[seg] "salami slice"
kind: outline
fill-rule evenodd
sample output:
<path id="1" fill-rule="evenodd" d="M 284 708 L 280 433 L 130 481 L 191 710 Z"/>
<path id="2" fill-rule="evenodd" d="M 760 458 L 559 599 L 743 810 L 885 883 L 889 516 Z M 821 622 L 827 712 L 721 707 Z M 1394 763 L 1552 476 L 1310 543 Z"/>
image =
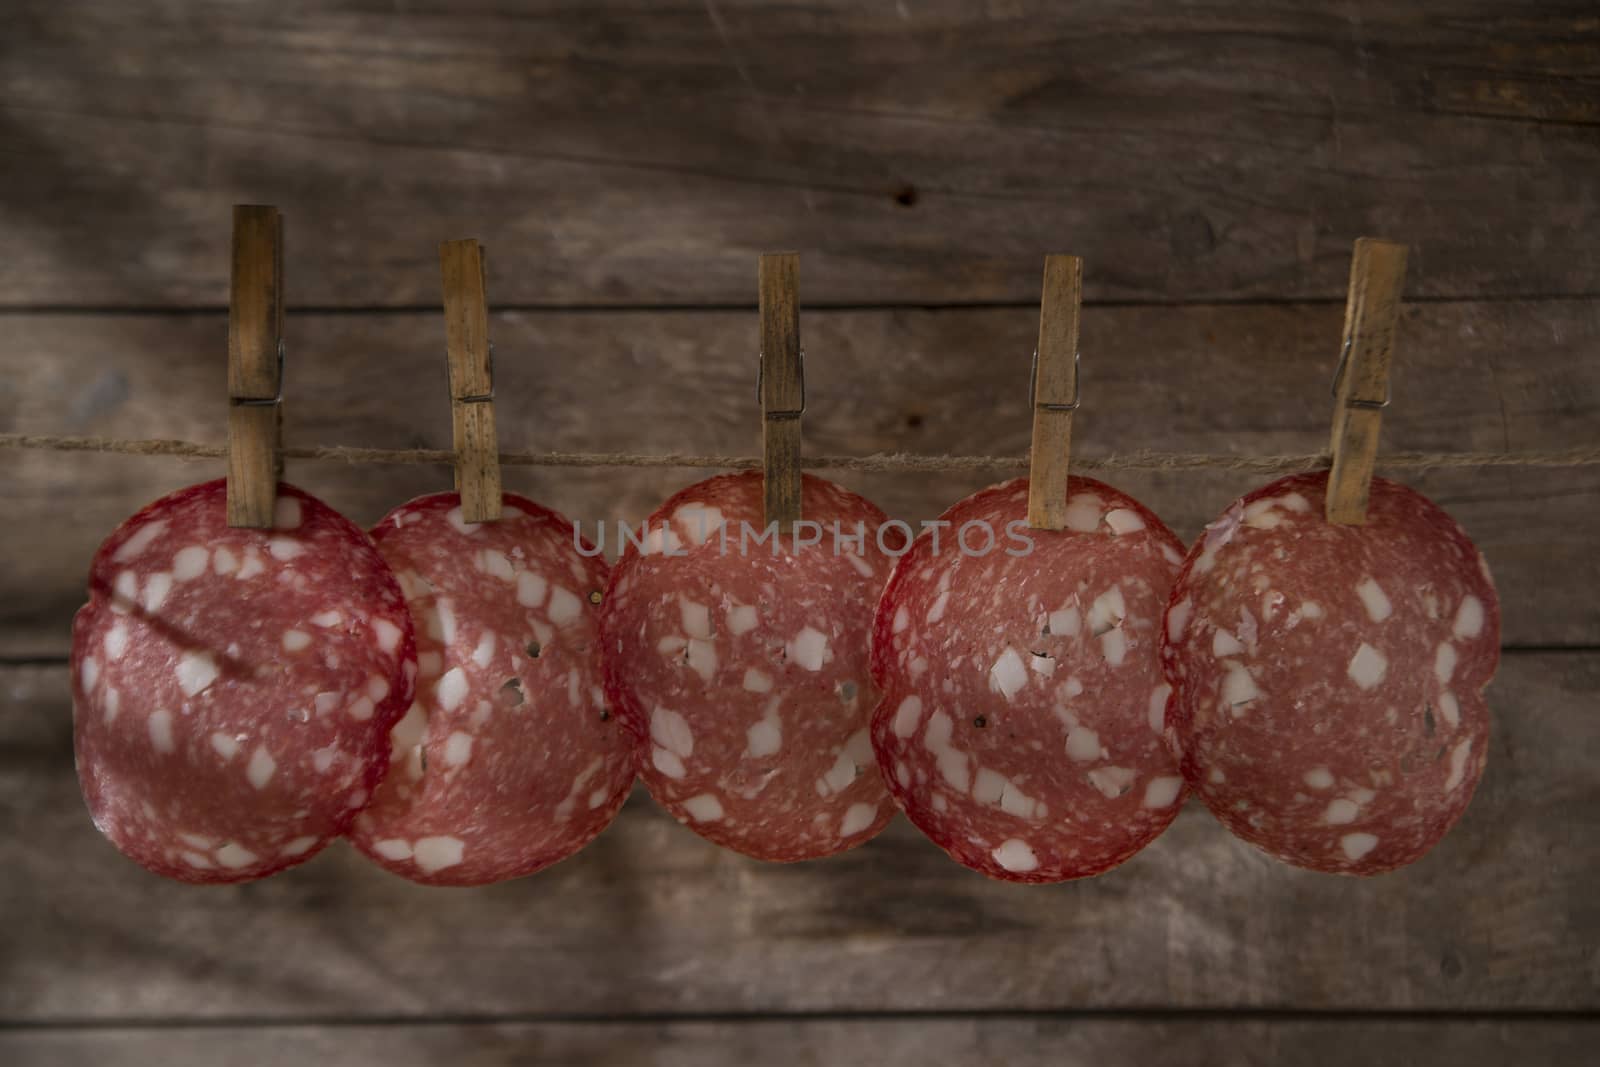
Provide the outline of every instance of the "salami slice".
<path id="1" fill-rule="evenodd" d="M 228 528 L 225 481 L 186 488 L 155 502 L 126 521 L 101 545 L 90 567 L 90 601 L 75 616 L 72 664 L 76 764 L 93 822 L 120 851 L 155 873 L 189 882 L 218 883 L 251 880 L 302 862 L 346 830 L 386 768 L 388 731 L 411 701 L 416 666 L 412 626 L 395 579 L 364 532 L 317 499 L 289 485 L 279 485 L 273 530 Z"/>
<path id="2" fill-rule="evenodd" d="M 817 858 L 860 845 L 880 831 L 893 815 L 872 756 L 866 727 L 874 696 L 867 657 L 872 612 L 891 564 L 879 542 L 886 516 L 869 501 L 826 481 L 806 475 L 802 489 L 803 526 L 784 536 L 763 526 L 762 475 L 748 472 L 715 477 L 678 492 L 647 520 L 641 546 L 629 543 L 615 569 L 602 614 L 607 692 L 636 732 L 642 747 L 641 777 L 656 800 L 680 821 L 711 841 L 753 857 L 781 862 Z"/>
<path id="3" fill-rule="evenodd" d="M 1126 494 L 1090 478 L 1069 478 L 1066 530 L 1028 530 L 1026 478 L 988 488 L 950 507 L 897 564 L 876 614 L 872 668 L 883 693 L 872 722 L 872 743 L 892 794 L 914 824 L 957 861 L 993 878 L 1024 882 L 1054 882 L 1101 873 L 1122 863 L 1161 833 L 1176 815 L 1186 791 L 1151 714 L 1168 697 L 1156 654 L 1160 618 L 1182 557 L 1182 544 L 1153 513 Z"/>
<path id="4" fill-rule="evenodd" d="M 1290 864 L 1333 873 L 1376 874 L 1415 861 L 1437 843 L 1464 812 L 1485 765 L 1489 724 L 1482 692 L 1498 665 L 1499 605 L 1485 562 L 1461 528 L 1436 505 L 1406 486 L 1374 478 L 1365 526 L 1333 525 L 1322 516 L 1327 473 L 1312 473 L 1276 481 L 1235 501 L 1191 549 L 1166 616 L 1162 653 L 1165 675 L 1174 687 L 1165 728 L 1190 784 L 1222 823 L 1238 836 Z"/>
<path id="5" fill-rule="evenodd" d="M 486 524 L 465 523 L 456 492 L 422 496 L 392 511 L 371 531 L 379 550 L 398 576 L 417 629 L 419 680 L 416 701 L 393 730 L 390 770 L 350 834 L 354 845 L 377 863 L 413 881 L 443 885 L 479 885 L 530 874 L 574 853 L 600 833 L 618 813 L 635 775 L 633 737 L 608 710 L 602 691 L 595 604 L 607 582 L 608 566 L 591 545 L 575 543 L 571 521 L 520 495 L 504 494 L 502 519 Z"/>

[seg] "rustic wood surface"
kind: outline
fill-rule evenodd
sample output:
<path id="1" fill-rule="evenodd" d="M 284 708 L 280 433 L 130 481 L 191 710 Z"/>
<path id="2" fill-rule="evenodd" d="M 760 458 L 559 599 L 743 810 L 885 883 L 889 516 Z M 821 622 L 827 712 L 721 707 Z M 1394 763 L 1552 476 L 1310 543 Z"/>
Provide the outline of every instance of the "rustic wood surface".
<path id="1" fill-rule="evenodd" d="M 1558 448 L 1594 443 L 1600 404 L 1600 23 L 1591 0 L 1368 2 L 833 0 L 474 0 L 445 6 L 382 0 L 13 0 L 0 6 L 0 431 L 226 440 L 230 205 L 274 203 L 287 218 L 287 442 L 449 448 L 452 440 L 436 247 L 469 234 L 492 247 L 497 430 L 505 448 L 760 453 L 755 257 L 786 248 L 802 254 L 808 453 L 1023 453 L 1029 445 L 1028 357 L 1038 337 L 1039 263 L 1051 251 L 1084 256 L 1082 408 L 1072 420 L 1075 458 L 1148 448 L 1252 455 L 1324 448 L 1352 240 L 1383 236 L 1411 248 L 1382 452 Z M 424 890 L 379 872 L 344 847 L 261 884 L 197 891 L 146 876 L 98 837 L 76 792 L 63 658 L 91 552 L 116 523 L 152 497 L 225 471 L 220 461 L 0 453 L 0 1062 L 9 1067 L 293 1061 L 363 1064 L 1136 1063 L 1558 1065 L 1593 1062 L 1600 1010 L 1600 598 L 1600 469 L 1443 471 L 1406 477 L 1456 515 L 1490 558 L 1503 599 L 1506 660 L 1489 696 L 1497 717 L 1487 777 L 1463 823 L 1418 866 L 1365 882 L 1290 871 L 1232 839 L 1197 805 L 1124 869 L 1083 884 L 1032 889 L 991 883 L 954 865 L 902 820 L 871 845 L 823 863 L 769 867 L 714 849 L 637 797 L 595 845 L 538 877 L 475 891 Z M 669 491 L 711 471 L 515 469 L 506 484 L 589 522 L 644 518 Z M 287 476 L 364 523 L 411 496 L 451 485 L 451 468 L 299 464 Z M 1210 470 L 1116 475 L 1188 538 L 1258 477 Z M 899 518 L 925 519 L 992 479 L 981 474 L 839 476 Z"/>
<path id="2" fill-rule="evenodd" d="M 7 952 L 0 954 L 0 1023 L 234 1019 L 411 1019 L 450 1016 L 1208 1008 L 1597 1011 L 1594 930 L 1600 928 L 1600 897 L 1592 887 L 1600 845 L 1600 718 L 1592 714 L 1600 653 L 1509 653 L 1491 691 L 1496 723 L 1487 774 L 1465 819 L 1425 860 L 1392 875 L 1359 881 L 1288 869 L 1230 836 L 1198 804 L 1187 807 L 1171 830 L 1113 874 L 1083 882 L 1036 888 L 991 881 L 957 866 L 902 819 L 868 845 L 823 862 L 765 865 L 716 848 L 678 825 L 637 792 L 617 822 L 584 851 L 538 876 L 469 892 L 423 888 L 388 875 L 342 845 L 280 876 L 240 886 L 198 890 L 148 875 L 115 852 L 85 819 L 73 775 L 64 667 L 0 668 L 0 868 L 0 914 L 7 916 Z"/>
<path id="3" fill-rule="evenodd" d="M 1095 1067 L 1125 1063 L 1153 1067 L 1229 1064 L 1233 1067 L 1349 1067 L 1401 1067 L 1432 1062 L 1452 1064 L 1535 1063 L 1543 1067 L 1589 1067 L 1598 1030 L 1593 1024 L 1545 1019 L 1481 1021 L 1094 1019 L 989 1018 L 898 1018 L 866 1020 L 441 1024 L 437 1025 L 221 1027 L 187 1030 L 0 1031 L 0 1058 L 14 1067 L 244 1067 L 261 1063 L 382 1064 L 405 1067 L 447 1063 L 464 1067 L 702 1067 L 707 1063 L 871 1064 L 875 1067 L 913 1067 L 960 1062 L 1032 1067 Z"/>
<path id="4" fill-rule="evenodd" d="M 1341 299 L 1354 237 L 1380 235 L 1414 246 L 1409 293 L 1448 297 L 1600 295 L 1600 208 L 1592 177 L 1600 165 L 1600 37 L 1591 0 L 1437 0 L 1422 4 L 1285 0 L 1249 2 L 883 0 L 670 0 L 653 4 L 480 0 L 448 6 L 345 1 L 250 4 L 173 0 L 9 0 L 0 16 L 6 180 L 0 295 L 6 305 L 219 305 L 226 290 L 227 206 L 237 201 L 277 203 L 297 235 L 287 280 L 292 304 L 438 306 L 432 248 L 439 240 L 475 233 L 495 249 L 498 303 L 753 303 L 749 263 L 764 250 L 803 253 L 809 302 L 1036 302 L 1039 257 L 1066 247 L 1087 260 L 1086 299 L 1179 302 L 1204 299 Z"/>

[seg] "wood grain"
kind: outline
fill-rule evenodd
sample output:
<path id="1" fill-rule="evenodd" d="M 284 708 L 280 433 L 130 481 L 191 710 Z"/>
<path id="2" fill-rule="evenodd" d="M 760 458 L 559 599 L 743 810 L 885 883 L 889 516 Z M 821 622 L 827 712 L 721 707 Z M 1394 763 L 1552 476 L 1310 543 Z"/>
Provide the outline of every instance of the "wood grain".
<path id="1" fill-rule="evenodd" d="M 1391 401 L 1390 376 L 1408 250 L 1404 245 L 1363 237 L 1356 242 L 1352 261 L 1342 352 L 1334 387 L 1335 402 L 1330 443 L 1331 464 L 1325 498 L 1325 517 L 1329 523 L 1364 525 L 1378 452 L 1383 410 Z"/>
<path id="2" fill-rule="evenodd" d="M 1597 1028 L 1591 1020 L 1284 1021 L 1244 1019 L 959 1018 L 924 1016 L 915 1018 L 693 1022 L 635 1021 L 359 1026 L 291 1026 L 0 1032 L 0 1058 L 14 1067 L 137 1067 L 158 1063 L 172 1067 L 238 1067 L 273 1062 L 500 1067 L 536 1063 L 543 1067 L 728 1067 L 767 1062 L 913 1067 L 1003 1063 L 1015 1067 L 1090 1067 L 1127 1063 L 1163 1067 L 1211 1063 L 1247 1067 L 1345 1067 L 1352 1062 L 1377 1067 L 1408 1067 L 1425 1062 L 1470 1067 L 1534 1062 L 1544 1067 L 1589 1067 Z"/>
<path id="3" fill-rule="evenodd" d="M 7 917 L 6 951 L 0 954 L 0 1023 L 224 1019 L 417 1019 L 467 1015 L 1044 1010 L 1115 1008 L 1362 1010 L 1600 1010 L 1589 931 L 1600 927 L 1593 876 L 1600 859 L 1600 718 L 1592 714 L 1600 653 L 1509 654 L 1489 694 L 1496 716 L 1487 775 L 1462 823 L 1422 862 L 1394 874 L 1362 881 L 1288 869 L 1232 838 L 1197 804 L 1185 809 L 1171 830 L 1115 873 L 1084 882 L 1037 888 L 993 882 L 957 866 L 902 819 L 869 845 L 824 862 L 768 866 L 719 849 L 678 826 L 639 793 L 589 849 L 535 877 L 470 892 L 420 888 L 381 871 L 342 846 L 282 875 L 242 886 L 197 889 L 151 877 L 116 853 L 94 830 L 76 791 L 65 667 L 0 667 L 0 913 Z"/>
<path id="4" fill-rule="evenodd" d="M 1084 408 L 1074 417 L 1075 448 L 1083 457 L 1142 448 L 1235 453 L 1313 452 L 1326 445 L 1328 386 L 1336 364 L 1341 309 L 1333 304 L 1278 307 L 1085 308 L 1082 319 Z M 756 323 L 754 313 L 512 313 L 495 314 L 499 432 L 505 448 L 756 453 L 760 440 L 751 382 Z M 1027 374 L 1038 325 L 1036 309 L 807 313 L 808 448 L 821 454 L 893 451 L 1024 454 L 1028 446 Z M 1499 451 L 1593 442 L 1600 411 L 1600 305 L 1585 302 L 1407 305 L 1400 328 L 1407 355 L 1394 371 L 1395 404 L 1384 421 L 1386 449 Z M 222 440 L 215 365 L 226 336 L 225 315 L 12 315 L 0 333 L 0 430 Z M 137 457 L 9 452 L 3 470 L 8 521 L 0 529 L 0 597 L 0 656 L 63 656 L 93 550 L 115 525 L 149 500 L 191 482 L 221 476 L 220 464 Z M 1594 520 L 1600 505 L 1600 470 L 1430 472 L 1405 479 L 1455 515 L 1489 556 L 1503 599 L 1505 640 L 1512 645 L 1600 644 L 1600 561 Z M 437 311 L 420 314 L 293 316 L 296 354 L 285 409 L 289 442 L 450 448 Z M 561 471 L 507 469 L 508 485 L 582 521 L 591 537 L 599 520 L 643 520 L 665 497 L 703 472 L 660 470 Z M 450 487 L 449 469 L 356 467 L 292 464 L 288 478 L 366 525 L 411 496 Z M 1187 540 L 1259 480 L 1238 471 L 1126 474 L 1111 480 L 1151 505 Z M 993 479 L 984 475 L 850 474 L 837 479 L 907 521 L 929 519 Z"/>
<path id="5" fill-rule="evenodd" d="M 1032 394 L 1028 513 L 1028 525 L 1036 530 L 1062 530 L 1066 523 L 1072 416 L 1079 401 L 1077 362 L 1084 262 L 1075 256 L 1053 255 L 1046 257 L 1041 298 L 1041 308 Z"/>
<path id="6" fill-rule="evenodd" d="M 1413 246 L 1412 297 L 1600 294 L 1600 202 L 1592 193 L 1600 158 L 1600 43 L 1588 0 L 1515 5 L 1479 0 L 1402 4 L 1134 0 L 876 3 L 665 0 L 659 3 L 478 0 L 463 6 L 373 4 L 360 0 L 262 5 L 147 0 L 11 0 L 0 14 L 0 204 L 0 301 L 7 305 L 220 306 L 226 295 L 228 204 L 276 202 L 307 237 L 292 266 L 296 301 L 341 306 L 437 304 L 432 249 L 441 239 L 472 232 L 497 249 L 497 304 L 751 303 L 749 260 L 772 247 L 804 254 L 810 303 L 1034 302 L 1039 256 L 1066 246 L 1093 264 L 1088 300 L 1340 299 L 1353 238 L 1379 232 Z"/>

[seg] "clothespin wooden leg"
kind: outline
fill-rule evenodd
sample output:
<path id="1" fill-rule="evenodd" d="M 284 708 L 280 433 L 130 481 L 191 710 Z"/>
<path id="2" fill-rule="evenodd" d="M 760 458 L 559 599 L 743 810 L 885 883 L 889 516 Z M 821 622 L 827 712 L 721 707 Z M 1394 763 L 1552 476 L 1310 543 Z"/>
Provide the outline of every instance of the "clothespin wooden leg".
<path id="1" fill-rule="evenodd" d="M 488 334 L 485 256 L 477 240 L 467 239 L 442 243 L 440 247 L 455 458 L 455 485 L 462 498 L 463 520 L 474 523 L 497 521 L 502 514 L 502 490 L 493 402 L 493 366 Z"/>
<path id="2" fill-rule="evenodd" d="M 1334 385 L 1336 401 L 1332 430 L 1332 467 L 1327 486 L 1324 515 L 1329 523 L 1357 525 L 1365 524 L 1371 478 L 1376 460 L 1383 408 L 1389 404 L 1391 362 L 1407 258 L 1407 246 L 1368 237 L 1356 241 L 1348 293 L 1342 353 Z"/>
<path id="3" fill-rule="evenodd" d="M 281 420 L 283 299 L 282 294 L 282 218 L 274 206 L 236 205 L 233 210 L 231 285 L 229 319 L 229 385 L 227 519 L 231 527 L 271 528 L 277 484 L 281 471 Z"/>
<path id="4" fill-rule="evenodd" d="M 777 523 L 783 531 L 801 519 L 801 419 L 805 406 L 803 362 L 800 343 L 798 289 L 798 254 L 782 253 L 759 256 L 760 357 L 758 386 L 763 418 L 764 523 Z"/>
<path id="5" fill-rule="evenodd" d="M 1060 530 L 1065 526 L 1072 415 L 1078 405 L 1077 361 L 1083 263 L 1079 257 L 1064 255 L 1046 256 L 1042 293 L 1039 336 L 1030 391 L 1033 414 L 1029 482 L 1028 523 L 1033 529 Z"/>

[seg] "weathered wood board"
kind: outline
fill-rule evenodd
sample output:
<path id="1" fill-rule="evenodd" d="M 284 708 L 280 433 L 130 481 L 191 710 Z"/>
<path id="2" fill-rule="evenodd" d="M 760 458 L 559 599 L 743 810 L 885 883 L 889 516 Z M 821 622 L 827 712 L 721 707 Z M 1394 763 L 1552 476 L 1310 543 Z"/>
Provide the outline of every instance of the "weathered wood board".
<path id="1" fill-rule="evenodd" d="M 1309 453 L 1326 447 L 1341 311 L 1337 305 L 1086 308 L 1083 314 L 1082 408 L 1074 418 L 1074 451 L 1079 458 L 1144 448 L 1238 454 Z M 754 312 L 512 313 L 493 316 L 500 438 L 505 448 L 760 454 L 760 420 L 754 382 L 757 322 Z M 806 453 L 941 452 L 1021 456 L 1028 446 L 1027 376 L 1038 311 L 1020 308 L 805 313 L 808 404 L 805 422 Z M 1382 448 L 1453 451 L 1557 448 L 1592 439 L 1600 406 L 1600 302 L 1542 301 L 1411 306 L 1402 319 L 1394 374 L 1395 404 L 1385 415 Z M 223 441 L 226 322 L 220 314 L 11 315 L 0 338 L 0 430 Z M 10 520 L 0 528 L 0 556 L 28 564 L 0 569 L 0 652 L 13 657 L 63 655 L 92 551 L 117 523 L 149 500 L 190 482 L 222 475 L 221 461 L 14 452 L 2 454 Z M 1487 554 L 1501 587 L 1508 645 L 1600 644 L 1599 469 L 1441 471 L 1404 477 L 1455 514 Z M 288 443 L 449 448 L 451 439 L 441 316 L 421 313 L 291 316 L 284 419 Z M 675 488 L 709 473 L 690 470 L 565 470 L 507 468 L 506 482 L 587 524 L 642 519 Z M 334 462 L 290 464 L 289 478 L 366 524 L 413 495 L 450 486 L 446 467 L 348 467 Z M 1239 471 L 1107 474 L 1108 479 L 1141 496 L 1187 539 L 1260 477 Z M 894 473 L 838 476 L 907 521 L 926 519 L 1002 474 L 914 475 Z"/>
<path id="2" fill-rule="evenodd" d="M 1112 1009 L 1485 1010 L 1597 1011 L 1593 930 L 1600 927 L 1600 896 L 1592 890 L 1600 844 L 1600 719 L 1592 714 L 1600 652 L 1510 653 L 1490 693 L 1496 717 L 1488 774 L 1462 823 L 1421 863 L 1366 881 L 1290 870 L 1232 838 L 1196 804 L 1164 836 L 1113 874 L 1084 882 L 1037 888 L 989 881 L 954 864 L 902 819 L 871 844 L 823 862 L 768 866 L 719 849 L 672 822 L 640 792 L 613 826 L 578 856 L 531 878 L 471 891 L 420 888 L 383 872 L 341 846 L 288 873 L 247 885 L 200 890 L 151 877 L 117 854 L 91 827 L 73 777 L 65 668 L 0 667 L 0 908 L 9 930 L 0 962 L 0 1024 L 134 1020 L 376 1020 L 500 1016 Z"/>
<path id="3" fill-rule="evenodd" d="M 14 1067 L 193 1067 L 242 1067 L 273 1061 L 406 1067 L 447 1063 L 464 1067 L 701 1067 L 776 1062 L 800 1064 L 871 1064 L 875 1067 L 923 1067 L 927 1064 L 980 1063 L 1027 1067 L 1099 1067 L 1107 1063 L 1170 1067 L 1203 1063 L 1251 1067 L 1348 1067 L 1409 1067 L 1422 1062 L 1468 1067 L 1532 1062 L 1545 1067 L 1589 1067 L 1598 1031 L 1593 1022 L 1542 1019 L 1493 1021 L 1193 1019 L 1153 1018 L 903 1017 L 880 1019 L 559 1022 L 360 1026 L 285 1026 L 17 1031 L 0 1032 L 0 1059 Z"/>
<path id="4" fill-rule="evenodd" d="M 755 256 L 800 251 L 807 367 L 806 453 L 1023 453 L 1042 255 L 1086 257 L 1077 460 L 1141 448 L 1253 455 L 1324 448 L 1351 240 L 1383 236 L 1411 246 L 1384 451 L 1553 449 L 1593 443 L 1600 407 L 1600 27 L 1592 0 L 1373 2 L 826 0 L 473 0 L 445 5 L 344 0 L 13 0 L 0 7 L 0 431 L 224 440 L 229 208 L 238 201 L 276 204 L 287 216 L 288 441 L 443 449 L 451 443 L 436 246 L 469 235 L 489 247 L 500 439 L 507 448 L 757 454 Z M 877 842 L 831 861 L 775 868 L 714 849 L 637 797 L 592 848 L 538 877 L 479 891 L 420 890 L 341 849 L 261 884 L 201 891 L 148 877 L 98 838 L 76 792 L 63 657 L 92 549 L 132 509 L 180 485 L 222 475 L 223 462 L 0 451 L 0 1064 L 458 1063 L 662 1064 L 883 1063 L 1589 1064 L 1600 1032 L 1600 724 L 1600 469 L 1447 471 L 1403 477 L 1456 514 L 1490 558 L 1503 600 L 1507 659 L 1490 695 L 1497 717 L 1488 777 L 1462 825 L 1416 867 L 1368 882 L 1296 873 L 1250 851 L 1193 805 L 1158 843 L 1110 877 L 1048 889 L 999 885 L 957 868 L 901 819 Z M 642 519 L 669 491 L 710 471 L 509 469 L 506 483 L 588 522 Z M 298 464 L 288 476 L 365 524 L 410 496 L 450 485 L 449 468 Z M 1112 474 L 1188 538 L 1257 476 L 1208 471 Z M 900 518 L 922 520 L 1001 474 L 837 476 Z"/>
<path id="5" fill-rule="evenodd" d="M 1408 293 L 1452 297 L 1600 294 L 1593 173 L 1600 167 L 1600 43 L 1591 2 L 1210 3 L 915 0 L 884 3 L 671 0 L 652 4 L 492 0 L 450 5 L 12 0 L 0 15 L 0 305 L 218 305 L 225 295 L 229 204 L 276 203 L 287 215 L 291 303 L 354 306 L 436 303 L 435 245 L 442 239 L 476 235 L 493 247 L 500 304 L 753 303 L 749 266 L 757 252 L 792 248 L 806 255 L 807 300 L 854 303 L 1034 301 L 1044 252 L 1085 255 L 1088 300 L 1339 299 L 1354 237 L 1380 235 L 1414 245 Z"/>

